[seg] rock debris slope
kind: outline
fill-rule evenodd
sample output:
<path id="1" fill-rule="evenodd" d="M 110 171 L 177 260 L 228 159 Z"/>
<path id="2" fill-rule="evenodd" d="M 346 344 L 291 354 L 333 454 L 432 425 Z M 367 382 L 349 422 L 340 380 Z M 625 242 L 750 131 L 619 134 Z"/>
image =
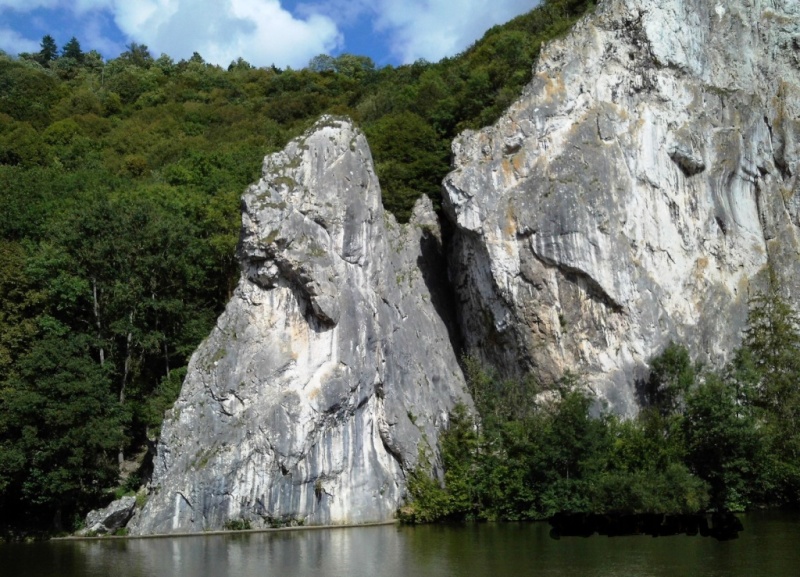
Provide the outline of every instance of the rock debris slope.
<path id="1" fill-rule="evenodd" d="M 770 261 L 781 276 L 785 292 L 797 302 L 800 193 L 797 176 L 800 127 L 800 3 L 794 0 L 607 0 L 566 37 L 545 47 L 524 96 L 491 128 L 462 134 L 454 143 L 455 169 L 445 181 L 447 212 L 458 227 L 450 272 L 461 300 L 460 323 L 468 347 L 497 366 L 521 373 L 532 369 L 552 378 L 568 368 L 583 372 L 614 411 L 636 412 L 636 381 L 646 375 L 646 361 L 671 339 L 687 343 L 698 358 L 718 363 L 737 344 L 746 318 L 748 298 Z"/>
<path id="2" fill-rule="evenodd" d="M 418 202 L 410 224 L 401 227 L 383 210 L 366 138 L 345 121 L 327 117 L 282 152 L 265 158 L 262 179 L 243 195 L 242 277 L 233 297 L 210 336 L 193 355 L 180 397 L 166 418 L 157 452 L 150 499 L 129 527 L 133 534 L 203 531 L 222 528 L 227 521 L 248 520 L 253 528 L 285 523 L 330 524 L 374 522 L 392 519 L 405 494 L 405 475 L 426 448 L 434 445 L 450 409 L 459 401 L 469 402 L 442 308 L 447 299 L 437 275 L 446 270 L 436 217 L 427 198 Z"/>

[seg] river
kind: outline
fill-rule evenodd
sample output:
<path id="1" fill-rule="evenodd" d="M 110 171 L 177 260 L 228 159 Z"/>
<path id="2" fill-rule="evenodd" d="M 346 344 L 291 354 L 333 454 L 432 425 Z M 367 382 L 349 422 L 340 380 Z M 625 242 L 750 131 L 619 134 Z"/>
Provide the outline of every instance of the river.
<path id="1" fill-rule="evenodd" d="M 457 526 L 388 526 L 146 539 L 71 541 L 55 541 L 31 544 L 0 544 L 0 575 L 7 577 L 266 577 L 270 576 L 359 577 L 503 577 L 507 576 L 568 577 L 579 576 L 616 577 L 761 577 L 796 577 L 800 572 L 800 514 L 758 513 L 741 516 L 745 529 L 738 540 L 722 542 L 700 537 L 603 537 L 550 539 L 547 524 L 473 524 Z"/>

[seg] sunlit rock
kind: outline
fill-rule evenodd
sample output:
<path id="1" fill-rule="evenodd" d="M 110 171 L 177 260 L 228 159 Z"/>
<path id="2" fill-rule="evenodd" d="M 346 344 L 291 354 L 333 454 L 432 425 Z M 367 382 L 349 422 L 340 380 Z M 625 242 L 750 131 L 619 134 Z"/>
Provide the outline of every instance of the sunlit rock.
<path id="1" fill-rule="evenodd" d="M 437 438 L 451 408 L 460 400 L 469 403 L 447 325 L 449 300 L 438 224 L 428 198 L 418 201 L 410 224 L 401 226 L 383 208 L 366 139 L 349 122 L 327 117 L 283 151 L 265 158 L 262 180 L 244 193 L 241 248 L 242 276 L 234 295 L 210 336 L 193 355 L 180 397 L 164 422 L 148 503 L 130 526 L 134 534 L 202 531 L 223 528 L 226 522 L 244 520 L 254 528 L 278 524 L 343 524 L 391 520 L 406 494 L 406 473 L 416 465 L 421 450 L 434 457 Z"/>
<path id="2" fill-rule="evenodd" d="M 458 231 L 449 269 L 461 301 L 460 322 L 467 347 L 506 372 L 519 374 L 532 370 L 547 380 L 569 369 L 582 373 L 613 411 L 630 414 L 637 410 L 636 383 L 647 376 L 647 361 L 671 340 L 687 344 L 696 358 L 720 364 L 740 340 L 749 298 L 769 261 L 775 266 L 788 297 L 798 298 L 798 145 L 800 134 L 800 4 L 794 0 L 763 2 L 748 0 L 607 0 L 568 35 L 544 48 L 524 96 L 491 128 L 462 134 L 454 143 L 455 169 L 446 180 L 446 208 Z"/>

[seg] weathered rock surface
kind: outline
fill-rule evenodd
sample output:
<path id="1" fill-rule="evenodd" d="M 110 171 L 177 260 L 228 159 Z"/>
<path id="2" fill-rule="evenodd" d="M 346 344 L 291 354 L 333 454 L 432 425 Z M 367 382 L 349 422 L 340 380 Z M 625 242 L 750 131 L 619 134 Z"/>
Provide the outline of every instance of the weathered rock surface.
<path id="1" fill-rule="evenodd" d="M 222 528 L 227 521 L 245 519 L 255 528 L 277 523 L 332 524 L 372 522 L 391 519 L 405 495 L 405 473 L 417 463 L 420 447 L 435 446 L 438 432 L 456 401 L 469 401 L 445 320 L 446 275 L 437 220 L 428 199 L 418 202 L 411 223 L 401 227 L 383 210 L 366 138 L 347 122 L 327 117 L 281 152 L 265 158 L 262 179 L 243 195 L 242 275 L 238 288 L 212 333 L 192 357 L 180 397 L 167 416 L 158 448 L 149 501 L 129 526 L 133 534 L 188 532 Z"/>
<path id="2" fill-rule="evenodd" d="M 636 412 L 635 382 L 647 374 L 646 361 L 671 339 L 687 343 L 697 358 L 720 363 L 739 341 L 749 297 L 770 261 L 778 272 L 789 297 L 800 298 L 798 268 L 800 101 L 800 3 L 793 0 L 607 0 L 563 39 L 546 46 L 525 94 L 492 128 L 461 134 L 454 144 L 455 170 L 446 180 L 446 209 L 458 228 L 450 271 L 463 305 L 459 318 L 467 347 L 509 373 L 534 370 L 551 379 L 567 368 L 583 372 L 615 411 Z"/>
<path id="3" fill-rule="evenodd" d="M 462 134 L 454 143 L 455 171 L 445 180 L 445 207 L 456 228 L 449 263 L 465 347 L 511 375 L 533 370 L 547 380 L 569 369 L 581 372 L 613 411 L 630 414 L 637 410 L 636 383 L 647 375 L 647 361 L 672 339 L 687 344 L 697 358 L 718 364 L 739 342 L 750 296 L 762 283 L 768 263 L 773 265 L 789 298 L 800 299 L 800 180 L 800 3 L 794 0 L 607 0 L 568 35 L 545 48 L 526 92 L 492 128 Z M 193 356 L 181 395 L 164 424 L 148 503 L 129 525 L 133 534 L 203 531 L 245 518 L 254 528 L 276 523 L 357 523 L 390 519 L 405 496 L 405 474 L 415 466 L 421 448 L 434 446 L 449 409 L 466 397 L 449 322 L 440 233 L 428 200 L 418 203 L 411 224 L 401 227 L 384 211 L 365 138 L 348 123 L 327 117 L 306 135 L 265 160 L 263 177 L 243 197 L 242 279 L 213 332 Z"/>
<path id="4" fill-rule="evenodd" d="M 137 499 L 133 496 L 126 496 L 114 501 L 106 507 L 102 509 L 89 512 L 85 520 L 85 527 L 76 533 L 79 535 L 89 535 L 93 534 L 98 535 L 111 533 L 125 526 L 134 514 Z"/>

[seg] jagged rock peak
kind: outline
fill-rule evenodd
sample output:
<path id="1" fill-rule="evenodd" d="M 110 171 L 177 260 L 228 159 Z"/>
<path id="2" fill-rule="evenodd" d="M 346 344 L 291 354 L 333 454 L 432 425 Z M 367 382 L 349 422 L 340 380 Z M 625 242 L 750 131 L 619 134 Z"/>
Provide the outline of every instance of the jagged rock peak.
<path id="1" fill-rule="evenodd" d="M 448 319 L 445 270 L 438 224 L 429 199 L 419 200 L 409 225 L 400 226 L 383 208 L 366 137 L 347 120 L 324 116 L 313 128 L 278 153 L 265 158 L 262 179 L 247 190 L 242 199 L 241 280 L 216 327 L 192 357 L 181 394 L 164 423 L 148 502 L 131 524 L 132 534 L 198 531 L 222 528 L 226 522 L 244 519 L 254 528 L 279 523 L 332 524 L 389 521 L 405 497 L 405 478 L 421 451 L 435 452 L 437 436 L 455 402 L 470 403 L 451 340 L 452 325 Z"/>
<path id="2" fill-rule="evenodd" d="M 445 208 L 458 229 L 450 271 L 464 306 L 459 319 L 467 347 L 507 372 L 533 371 L 552 379 L 568 368 L 583 373 L 614 410 L 625 414 L 637 411 L 636 383 L 647 376 L 647 361 L 671 340 L 687 343 L 697 358 L 718 364 L 739 343 L 749 297 L 769 260 L 780 273 L 787 295 L 796 299 L 800 285 L 797 256 L 800 198 L 797 175 L 800 99 L 800 3 L 794 0 L 606 0 L 566 36 L 544 48 L 525 93 L 495 125 L 478 132 L 467 131 L 454 142 L 455 170 L 446 180 Z"/>

